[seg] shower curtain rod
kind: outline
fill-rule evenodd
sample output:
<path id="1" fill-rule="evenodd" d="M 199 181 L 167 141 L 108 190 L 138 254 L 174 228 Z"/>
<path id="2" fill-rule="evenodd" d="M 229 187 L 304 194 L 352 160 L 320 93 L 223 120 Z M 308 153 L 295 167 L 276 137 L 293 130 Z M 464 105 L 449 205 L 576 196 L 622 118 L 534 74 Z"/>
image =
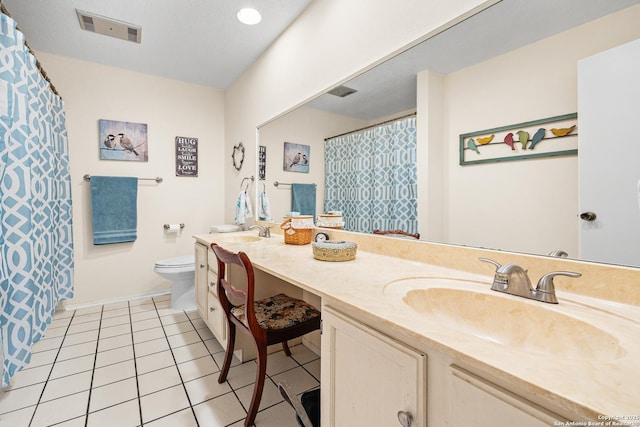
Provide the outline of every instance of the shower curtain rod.
<path id="1" fill-rule="evenodd" d="M 373 128 L 386 124 L 401 120 L 409 117 L 416 116 L 416 113 L 413 113 L 409 114 L 392 119 L 375 124 L 361 128 L 351 131 L 330 137 L 324 139 L 324 141 L 343 136 L 358 132 L 372 128 Z"/>
<path id="2" fill-rule="evenodd" d="M 50 89 L 55 95 L 60 96 L 55 87 L 49 78 L 47 74 L 43 68 L 40 62 L 35 55 L 35 53 L 31 47 L 30 47 L 25 38 L 24 43 L 25 47 L 29 50 L 36 60 L 36 66 L 42 77 L 48 82 Z M 2 2 L 0 2 L 0 11 L 4 14 L 11 18 L 11 15 Z M 16 30 L 20 31 L 20 29 L 16 26 Z"/>

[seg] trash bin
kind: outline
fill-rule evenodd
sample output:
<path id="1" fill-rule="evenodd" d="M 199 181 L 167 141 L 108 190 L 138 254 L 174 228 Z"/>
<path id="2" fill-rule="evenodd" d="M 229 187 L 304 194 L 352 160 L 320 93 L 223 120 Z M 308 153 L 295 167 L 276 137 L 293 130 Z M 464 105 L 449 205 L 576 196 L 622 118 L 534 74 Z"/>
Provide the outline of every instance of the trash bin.
<path id="1" fill-rule="evenodd" d="M 320 390 L 319 388 L 305 392 L 299 398 L 292 390 L 290 386 L 285 382 L 278 383 L 278 388 L 283 397 L 292 407 L 296 413 L 296 418 L 300 427 L 320 427 Z"/>

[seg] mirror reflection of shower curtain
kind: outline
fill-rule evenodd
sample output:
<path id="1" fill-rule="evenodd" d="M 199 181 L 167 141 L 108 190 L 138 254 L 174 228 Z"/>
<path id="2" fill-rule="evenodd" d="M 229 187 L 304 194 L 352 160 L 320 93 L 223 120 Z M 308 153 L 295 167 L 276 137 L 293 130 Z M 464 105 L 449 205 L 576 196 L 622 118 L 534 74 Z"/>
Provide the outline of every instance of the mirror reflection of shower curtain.
<path id="1" fill-rule="evenodd" d="M 0 170 L 0 343 L 2 347 L 2 385 L 7 386 L 12 376 L 30 361 L 32 345 L 42 337 L 53 316 L 58 301 L 73 298 L 73 247 L 71 191 L 67 133 L 62 99 L 51 92 L 49 85 L 40 74 L 34 57 L 24 45 L 24 36 L 18 31 L 14 20 L 1 13 L 0 18 L 0 48 L 4 54 L 0 56 Z"/>
<path id="2" fill-rule="evenodd" d="M 325 140 L 325 211 L 341 211 L 345 222 L 345 230 L 370 233 L 375 229 L 386 230 L 400 229 L 412 233 L 418 233 L 417 214 L 416 117 L 409 117 L 389 123 Z"/>

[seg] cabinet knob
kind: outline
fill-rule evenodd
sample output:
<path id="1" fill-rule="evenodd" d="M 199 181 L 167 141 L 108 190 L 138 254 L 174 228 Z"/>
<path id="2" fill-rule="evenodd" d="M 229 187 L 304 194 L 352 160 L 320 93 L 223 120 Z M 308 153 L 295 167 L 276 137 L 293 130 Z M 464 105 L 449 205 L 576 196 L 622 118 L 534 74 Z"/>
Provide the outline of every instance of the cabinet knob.
<path id="1" fill-rule="evenodd" d="M 210 312 L 214 312 L 215 310 L 215 308 L 213 307 L 209 307 Z"/>
<path id="2" fill-rule="evenodd" d="M 200 266 L 199 266 L 201 269 L 205 267 L 205 265 L 204 264 L 200 264 Z"/>
<path id="3" fill-rule="evenodd" d="M 413 420 L 412 414 L 406 411 L 398 411 L 397 416 L 400 423 L 403 427 L 411 427 Z"/>
<path id="4" fill-rule="evenodd" d="M 216 285 L 215 284 L 214 282 L 210 282 L 209 286 L 212 288 Z"/>

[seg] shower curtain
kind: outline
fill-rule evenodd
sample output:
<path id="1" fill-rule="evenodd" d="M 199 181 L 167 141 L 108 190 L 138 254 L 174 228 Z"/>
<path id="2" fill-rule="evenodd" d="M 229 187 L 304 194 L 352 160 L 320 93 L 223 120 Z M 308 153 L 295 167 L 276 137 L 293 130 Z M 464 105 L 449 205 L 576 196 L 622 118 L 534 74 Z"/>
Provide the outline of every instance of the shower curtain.
<path id="1" fill-rule="evenodd" d="M 73 297 L 73 265 L 72 214 L 67 135 L 63 103 L 60 97 L 53 94 L 37 67 L 35 58 L 25 46 L 23 34 L 18 30 L 13 19 L 1 13 L 0 18 L 0 306 L 0 338 L 2 349 L 2 387 L 7 386 L 12 376 L 30 361 L 32 345 L 42 337 L 53 316 L 58 302 Z"/>
<path id="2" fill-rule="evenodd" d="M 414 116 L 386 124 L 329 139 L 325 143 L 325 172 L 326 176 L 325 189 L 325 211 L 341 210 L 345 225 L 344 230 L 371 233 L 374 229 L 387 230 L 399 229 L 412 233 L 418 233 L 417 214 L 416 120 Z"/>

